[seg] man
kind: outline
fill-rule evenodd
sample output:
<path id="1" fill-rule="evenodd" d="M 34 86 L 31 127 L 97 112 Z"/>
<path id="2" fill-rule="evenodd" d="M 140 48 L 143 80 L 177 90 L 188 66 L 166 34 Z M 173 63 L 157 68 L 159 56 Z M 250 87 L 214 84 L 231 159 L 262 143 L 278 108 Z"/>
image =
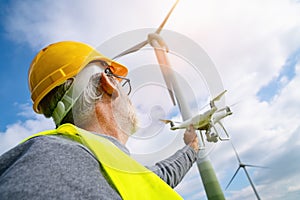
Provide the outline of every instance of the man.
<path id="1" fill-rule="evenodd" d="M 198 141 L 192 126 L 185 132 L 184 141 L 187 145 L 168 159 L 158 162 L 155 166 L 146 168 L 129 157 L 129 153 L 125 146 L 128 139 L 137 129 L 137 121 L 133 107 L 127 95 L 131 91 L 129 79 L 125 78 L 127 71 L 126 67 L 104 56 L 90 46 L 82 43 L 70 41 L 65 41 L 50 45 L 39 52 L 32 62 L 29 72 L 29 85 L 33 102 L 33 108 L 37 113 L 41 113 L 48 117 L 52 117 L 58 129 L 39 133 L 25 140 L 20 144 L 0 157 L 0 199 L 182 199 L 173 189 L 180 182 L 197 158 L 198 146 Z M 124 89 L 127 85 L 128 91 Z"/>

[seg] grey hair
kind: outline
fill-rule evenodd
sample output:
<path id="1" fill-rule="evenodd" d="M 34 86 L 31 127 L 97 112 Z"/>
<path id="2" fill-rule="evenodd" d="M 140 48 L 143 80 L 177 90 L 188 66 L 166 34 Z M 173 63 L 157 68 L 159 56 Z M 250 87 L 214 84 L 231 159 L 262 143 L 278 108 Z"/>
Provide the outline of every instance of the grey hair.
<path id="1" fill-rule="evenodd" d="M 69 111 L 68 115 L 72 113 L 73 117 L 73 123 L 77 126 L 82 128 L 88 123 L 95 117 L 95 113 L 94 111 L 96 102 L 101 100 L 103 95 L 103 91 L 102 90 L 99 86 L 100 78 L 100 74 L 96 74 L 91 77 L 87 86 L 74 105 L 71 111 L 71 113 Z"/>
<path id="2" fill-rule="evenodd" d="M 78 99 L 75 103 L 72 109 L 69 111 L 60 124 L 70 123 L 82 128 L 94 117 L 95 113 L 94 111 L 96 102 L 102 99 L 103 92 L 99 86 L 100 84 L 100 74 L 96 74 L 91 77 L 87 86 L 82 93 Z M 44 97 L 40 103 L 39 108 L 45 116 L 45 117 L 49 118 L 51 117 L 56 106 L 66 92 L 71 86 L 73 82 L 73 79 L 69 79 L 59 86 L 56 87 Z"/>

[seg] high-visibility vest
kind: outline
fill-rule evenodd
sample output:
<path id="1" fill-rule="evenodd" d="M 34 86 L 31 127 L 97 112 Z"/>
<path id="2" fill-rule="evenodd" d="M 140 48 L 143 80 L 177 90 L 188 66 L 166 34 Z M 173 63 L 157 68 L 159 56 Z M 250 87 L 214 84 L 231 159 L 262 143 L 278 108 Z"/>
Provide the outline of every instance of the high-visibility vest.
<path id="1" fill-rule="evenodd" d="M 170 199 L 175 200 L 183 198 L 166 183 L 154 173 L 140 164 L 122 151 L 107 139 L 79 128 L 71 124 L 64 124 L 55 129 L 42 132 L 31 136 L 23 141 L 24 142 L 34 137 L 48 135 L 62 135 L 80 143 L 88 148 L 97 158 L 110 178 L 119 193 L 123 199 L 127 200 L 144 199 L 142 200 Z"/>

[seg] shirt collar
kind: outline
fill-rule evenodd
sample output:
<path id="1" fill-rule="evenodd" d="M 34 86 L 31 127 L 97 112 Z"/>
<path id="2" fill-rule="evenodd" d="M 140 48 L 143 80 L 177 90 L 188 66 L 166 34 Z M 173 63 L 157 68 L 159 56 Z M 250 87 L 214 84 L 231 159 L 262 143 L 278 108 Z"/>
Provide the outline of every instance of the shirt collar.
<path id="1" fill-rule="evenodd" d="M 130 153 L 126 146 L 121 143 L 114 137 L 107 135 L 93 132 L 92 133 L 107 139 L 113 143 L 115 145 L 122 151 L 128 155 L 130 155 Z"/>

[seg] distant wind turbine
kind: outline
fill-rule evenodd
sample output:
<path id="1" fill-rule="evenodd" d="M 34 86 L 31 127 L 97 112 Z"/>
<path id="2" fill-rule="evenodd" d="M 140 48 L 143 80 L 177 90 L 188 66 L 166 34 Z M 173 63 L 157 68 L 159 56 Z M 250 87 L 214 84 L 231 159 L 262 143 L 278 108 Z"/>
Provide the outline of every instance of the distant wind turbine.
<path id="1" fill-rule="evenodd" d="M 257 198 L 259 200 L 261 199 L 254 185 L 254 184 L 251 179 L 249 174 L 246 169 L 246 166 L 249 167 L 266 168 L 266 167 L 259 166 L 255 165 L 246 164 L 242 163 L 240 158 L 232 142 L 231 143 L 231 144 L 233 148 L 237 159 L 239 163 L 239 167 L 238 168 L 229 182 L 228 185 L 227 184 L 225 191 L 228 188 L 237 174 L 240 168 L 243 168 L 248 179 Z"/>

